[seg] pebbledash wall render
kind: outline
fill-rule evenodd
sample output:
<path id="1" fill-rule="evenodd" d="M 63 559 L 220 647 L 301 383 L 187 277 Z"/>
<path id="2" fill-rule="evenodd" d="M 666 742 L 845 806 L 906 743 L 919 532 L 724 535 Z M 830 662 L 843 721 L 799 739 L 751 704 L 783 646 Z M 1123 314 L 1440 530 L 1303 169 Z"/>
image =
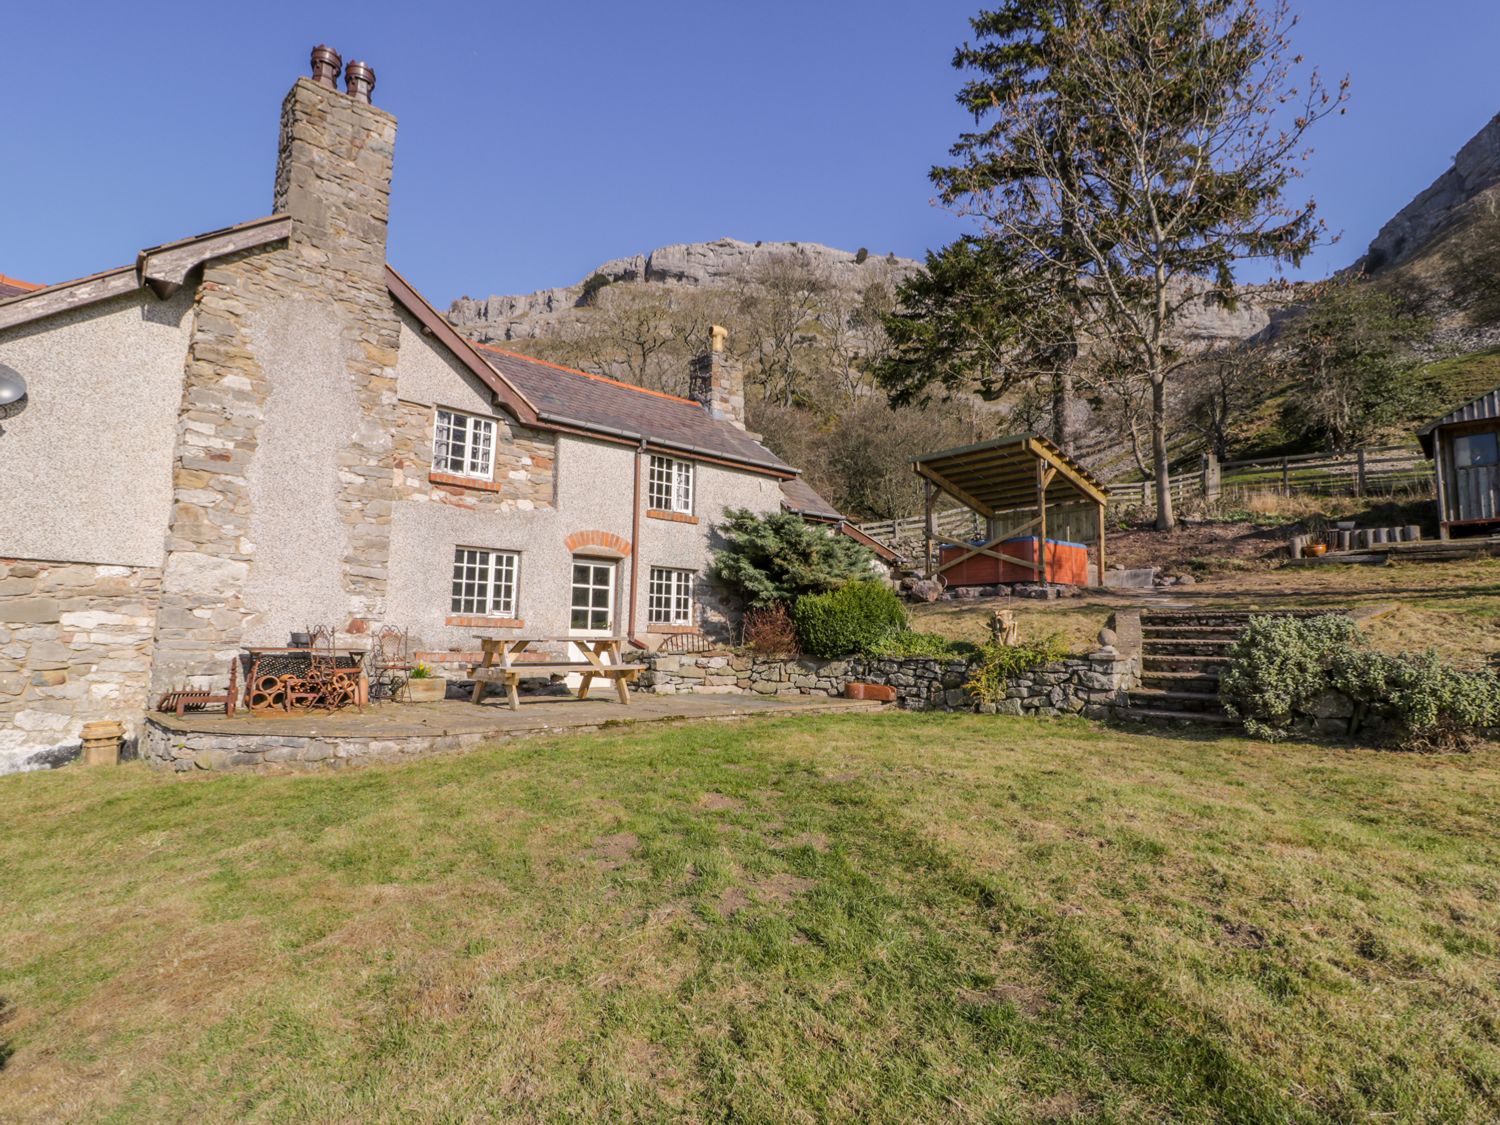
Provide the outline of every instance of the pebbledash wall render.
<path id="1" fill-rule="evenodd" d="M 649 646 L 682 629 L 727 634 L 735 607 L 705 579 L 713 529 L 728 505 L 773 512 L 793 471 L 745 434 L 736 375 L 716 354 L 704 363 L 692 403 L 516 357 L 486 353 L 458 336 L 386 262 L 385 243 L 396 119 L 367 101 L 368 86 L 336 89 L 338 60 L 315 56 L 314 79 L 299 79 L 283 101 L 273 216 L 141 252 L 136 264 L 0 302 L 0 360 L 28 381 L 26 410 L 0 426 L 0 772 L 58 764 L 75 754 L 84 721 L 119 718 L 133 743 L 153 695 L 173 686 L 224 684 L 230 662 L 246 645 L 285 645 L 289 632 L 323 621 L 356 636 L 388 623 L 410 630 L 417 647 L 436 653 L 473 649 L 475 632 L 567 633 L 573 558 L 614 562 L 615 632 L 631 629 Z M 518 553 L 517 602 L 508 616 L 454 614 L 449 587 L 458 546 Z M 432 468 L 434 414 L 438 407 L 489 418 L 495 428 L 490 479 L 457 478 Z M 692 571 L 692 622 L 654 626 L 648 619 L 649 566 Z M 693 465 L 691 512 L 645 512 L 653 454 Z"/>

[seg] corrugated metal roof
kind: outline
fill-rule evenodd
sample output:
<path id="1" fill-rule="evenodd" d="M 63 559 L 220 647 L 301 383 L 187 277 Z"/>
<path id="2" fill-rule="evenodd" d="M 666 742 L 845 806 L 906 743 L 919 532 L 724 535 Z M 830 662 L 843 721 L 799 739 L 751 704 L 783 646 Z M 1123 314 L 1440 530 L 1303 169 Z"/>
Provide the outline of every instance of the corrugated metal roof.
<path id="1" fill-rule="evenodd" d="M 1500 418 L 1500 388 L 1496 388 L 1476 398 L 1437 420 L 1427 424 L 1418 431 L 1419 434 L 1427 434 L 1440 427 L 1467 422 Z"/>
<path id="2" fill-rule="evenodd" d="M 737 462 L 790 475 L 796 471 L 740 428 L 713 417 L 697 402 L 555 365 L 485 345 L 476 345 L 486 362 L 534 404 L 541 420 L 633 438 L 642 438 L 662 446 Z"/>
<path id="3" fill-rule="evenodd" d="M 1452 425 L 1500 418 L 1500 388 L 1496 388 L 1468 402 L 1446 415 L 1420 428 L 1416 433 L 1427 457 L 1433 456 L 1433 434 L 1440 428 Z"/>

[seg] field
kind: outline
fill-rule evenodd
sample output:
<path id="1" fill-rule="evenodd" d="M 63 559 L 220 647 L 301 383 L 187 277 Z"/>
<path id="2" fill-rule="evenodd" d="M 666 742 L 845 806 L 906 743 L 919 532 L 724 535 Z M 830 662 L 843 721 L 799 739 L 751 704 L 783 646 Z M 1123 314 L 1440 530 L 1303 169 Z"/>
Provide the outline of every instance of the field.
<path id="1" fill-rule="evenodd" d="M 1244 568 L 1208 574 L 1189 587 L 1171 587 L 1152 594 L 1090 591 L 1078 598 L 1049 603 L 1019 600 L 1014 603 L 1024 640 L 1058 632 L 1072 650 L 1087 651 L 1112 612 L 1129 606 L 1202 607 L 1237 609 L 1334 606 L 1380 613 L 1363 626 L 1375 647 L 1392 652 L 1436 649 L 1448 662 L 1465 667 L 1484 667 L 1500 650 L 1500 559 L 1473 559 L 1439 563 L 1411 563 L 1383 566 L 1328 566 L 1276 569 L 1248 564 Z M 913 627 L 975 644 L 988 638 L 988 620 L 998 601 L 952 601 L 912 607 Z"/>
<path id="2" fill-rule="evenodd" d="M 439 760 L 323 776 L 171 779 L 137 767 L 0 777 L 0 1116 L 9 1121 L 454 1121 L 480 1120 L 989 1121 L 1486 1121 L 1500 1115 L 1500 763 L 1492 753 L 1439 757 L 1127 733 L 1096 725 L 965 716 L 870 715 L 689 726 L 525 743 Z"/>

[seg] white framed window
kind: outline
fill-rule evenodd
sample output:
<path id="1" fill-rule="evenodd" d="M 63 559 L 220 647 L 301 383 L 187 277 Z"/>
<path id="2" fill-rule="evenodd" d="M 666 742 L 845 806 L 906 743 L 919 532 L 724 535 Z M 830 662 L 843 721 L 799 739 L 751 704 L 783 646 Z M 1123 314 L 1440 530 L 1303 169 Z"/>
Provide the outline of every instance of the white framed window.
<path id="1" fill-rule="evenodd" d="M 648 504 L 651 509 L 690 514 L 693 506 L 693 462 L 653 455 L 649 459 Z"/>
<path id="2" fill-rule="evenodd" d="M 464 547 L 456 547 L 454 556 L 450 612 L 457 614 L 513 618 L 516 614 L 519 562 L 519 553 Z"/>
<path id="3" fill-rule="evenodd" d="M 692 584 L 695 572 L 671 568 L 652 567 L 649 574 L 648 593 L 648 625 L 691 626 L 693 622 L 692 615 Z"/>
<path id="4" fill-rule="evenodd" d="M 494 420 L 439 408 L 436 412 L 432 464 L 433 471 L 490 480 L 493 474 Z"/>
<path id="5" fill-rule="evenodd" d="M 616 564 L 611 561 L 580 558 L 573 559 L 570 610 L 570 629 L 575 632 L 606 633 L 612 629 L 614 591 L 616 576 Z"/>

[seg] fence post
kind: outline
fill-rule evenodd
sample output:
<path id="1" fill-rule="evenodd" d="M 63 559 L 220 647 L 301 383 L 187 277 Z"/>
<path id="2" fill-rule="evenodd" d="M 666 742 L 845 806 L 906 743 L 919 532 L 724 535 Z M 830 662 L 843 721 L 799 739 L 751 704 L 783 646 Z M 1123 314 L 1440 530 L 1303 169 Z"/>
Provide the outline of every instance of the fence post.
<path id="1" fill-rule="evenodd" d="M 1284 496 L 1290 496 L 1291 492 L 1290 488 L 1289 469 L 1288 459 L 1283 456 L 1281 465 L 1282 473 L 1282 487 Z"/>
<path id="2" fill-rule="evenodd" d="M 1357 453 L 1356 496 L 1363 497 L 1367 490 L 1366 457 L 1365 449 L 1361 448 Z"/>
<path id="3" fill-rule="evenodd" d="M 1219 462 L 1213 452 L 1209 451 L 1202 456 L 1202 493 L 1205 499 L 1210 501 L 1218 498 L 1221 488 L 1221 474 Z"/>

